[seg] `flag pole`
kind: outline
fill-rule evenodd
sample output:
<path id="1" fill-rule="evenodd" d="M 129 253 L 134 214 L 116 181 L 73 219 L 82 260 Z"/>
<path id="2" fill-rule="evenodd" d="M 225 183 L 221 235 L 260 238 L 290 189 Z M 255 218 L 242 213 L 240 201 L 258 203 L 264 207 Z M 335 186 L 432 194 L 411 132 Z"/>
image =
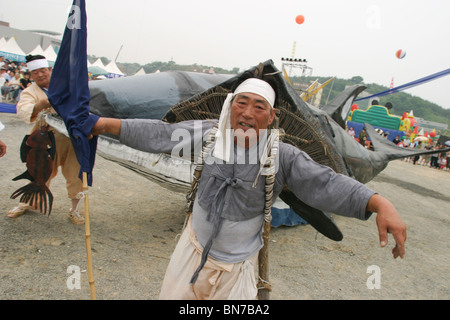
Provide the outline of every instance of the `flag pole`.
<path id="1" fill-rule="evenodd" d="M 87 175 L 86 171 L 82 173 L 83 183 L 84 199 L 85 221 L 85 235 L 87 255 L 88 269 L 88 279 L 90 287 L 91 296 L 91 300 L 96 300 L 95 282 L 94 278 L 92 265 L 91 246 L 90 240 L 91 236 L 90 231 L 89 208 L 89 199 L 87 191 L 88 191 Z"/>

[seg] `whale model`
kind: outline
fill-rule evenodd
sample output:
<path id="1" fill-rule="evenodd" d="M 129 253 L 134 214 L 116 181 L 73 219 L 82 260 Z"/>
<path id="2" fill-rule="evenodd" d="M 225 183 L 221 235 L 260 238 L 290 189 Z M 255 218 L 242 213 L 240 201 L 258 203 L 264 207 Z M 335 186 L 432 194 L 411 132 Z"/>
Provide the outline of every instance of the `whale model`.
<path id="1" fill-rule="evenodd" d="M 422 151 L 400 148 L 377 133 L 371 125 L 365 124 L 367 132 L 374 146 L 374 151 L 366 149 L 344 130 L 346 120 L 352 104 L 365 87 L 358 85 L 347 88 L 328 104 L 318 108 L 305 102 L 277 69 L 271 59 L 246 71 L 254 73 L 271 74 L 278 86 L 277 107 L 278 127 L 282 129 L 281 140 L 294 145 L 307 153 L 317 162 L 330 167 L 337 172 L 351 177 L 363 183 L 367 183 L 383 170 L 391 160 L 422 154 L 433 153 L 433 151 Z M 219 118 L 222 104 L 239 75 L 222 75 L 175 71 L 90 82 L 90 112 L 103 117 L 157 119 L 173 123 L 185 120 Z M 174 191 L 186 193 L 190 188 L 194 166 L 194 161 L 173 157 L 169 154 L 153 154 L 136 150 L 121 144 L 116 136 L 101 135 L 98 140 L 97 153 L 104 158 L 116 162 L 129 169 L 133 170 L 166 188 Z M 279 197 L 300 216 L 320 232 L 332 240 L 339 241 L 344 237 L 331 217 L 331 213 L 326 213 L 311 207 L 301 201 L 285 187 Z M 48 115 L 47 122 L 61 132 L 67 134 L 64 124 L 58 117 Z"/>

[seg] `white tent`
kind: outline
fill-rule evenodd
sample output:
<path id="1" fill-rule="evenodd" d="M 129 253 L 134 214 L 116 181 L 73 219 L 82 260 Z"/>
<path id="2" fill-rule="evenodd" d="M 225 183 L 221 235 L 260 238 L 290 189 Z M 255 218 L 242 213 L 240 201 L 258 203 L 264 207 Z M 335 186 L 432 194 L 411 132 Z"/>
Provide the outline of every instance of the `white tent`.
<path id="1" fill-rule="evenodd" d="M 33 55 L 41 55 L 45 56 L 45 52 L 44 51 L 40 45 L 37 45 L 33 50 L 28 53 L 28 54 Z"/>
<path id="2" fill-rule="evenodd" d="M 2 47 L 0 50 L 0 55 L 4 56 L 7 59 L 12 61 L 25 62 L 25 53 L 19 46 L 16 41 L 14 37 L 11 37 Z"/>
<path id="3" fill-rule="evenodd" d="M 112 60 L 110 63 L 105 66 L 105 70 L 109 72 L 110 74 L 109 78 L 119 77 L 124 76 L 124 75 L 117 66 L 115 62 Z"/>
<path id="4" fill-rule="evenodd" d="M 137 75 L 145 75 L 146 74 L 142 66 L 141 69 L 140 69 L 134 74 Z"/>
<path id="5" fill-rule="evenodd" d="M 54 49 L 51 45 L 44 51 L 44 55 L 48 61 L 55 62 L 57 57 L 57 54 L 56 54 Z"/>
<path id="6" fill-rule="evenodd" d="M 99 58 L 90 66 L 97 66 L 101 68 L 106 69 L 100 58 Z"/>

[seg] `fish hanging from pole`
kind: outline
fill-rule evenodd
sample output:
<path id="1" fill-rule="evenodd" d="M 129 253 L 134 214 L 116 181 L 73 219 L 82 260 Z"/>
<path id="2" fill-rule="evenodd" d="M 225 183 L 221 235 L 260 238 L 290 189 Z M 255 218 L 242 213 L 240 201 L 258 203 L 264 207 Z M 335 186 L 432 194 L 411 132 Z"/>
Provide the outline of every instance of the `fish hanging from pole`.
<path id="1" fill-rule="evenodd" d="M 27 203 L 34 208 L 39 209 L 41 213 L 50 215 L 52 208 L 53 200 L 53 196 L 50 190 L 46 184 L 51 176 L 53 169 L 53 161 L 55 154 L 55 141 L 53 133 L 48 130 L 48 126 L 44 125 L 40 125 L 30 134 L 24 137 L 20 150 L 21 160 L 26 163 L 27 170 L 20 175 L 12 179 L 14 181 L 25 179 L 31 180 L 31 182 L 15 191 L 10 197 L 14 199 L 20 196 L 20 202 Z"/>

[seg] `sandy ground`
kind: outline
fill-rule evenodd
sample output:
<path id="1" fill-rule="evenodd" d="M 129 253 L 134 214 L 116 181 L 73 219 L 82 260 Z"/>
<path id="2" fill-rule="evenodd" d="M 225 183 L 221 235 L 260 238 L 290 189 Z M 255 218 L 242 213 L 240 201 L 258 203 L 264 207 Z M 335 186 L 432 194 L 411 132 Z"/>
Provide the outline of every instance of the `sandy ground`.
<path id="1" fill-rule="evenodd" d="M 324 237 L 308 225 L 272 229 L 270 248 L 270 280 L 273 286 L 272 299 L 450 299 L 450 243 L 448 239 L 450 228 L 450 173 L 419 166 L 397 160 L 392 162 L 381 174 L 367 185 L 392 201 L 398 209 L 408 227 L 407 253 L 405 259 L 393 259 L 391 253 L 394 240 L 390 238 L 389 248 L 380 248 L 374 216 L 366 221 L 334 216 L 345 237 L 342 242 L 334 242 Z M 89 191 L 91 222 L 93 266 L 97 299 L 157 299 L 164 273 L 184 220 L 185 195 L 168 191 L 134 172 L 97 156 L 94 172 L 94 184 Z M 19 144 L 30 128 L 12 114 L 0 113 L 0 120 L 6 127 L 0 134 L 0 138 L 9 145 L 7 155 L 0 159 L 0 299 L 7 300 L 49 299 L 82 300 L 90 299 L 88 279 L 84 227 L 72 225 L 68 219 L 69 202 L 66 196 L 63 176 L 59 174 L 52 183 L 51 189 L 55 197 L 54 207 L 50 217 L 37 213 L 29 213 L 15 219 L 6 218 L 6 212 L 18 202 L 9 198 L 12 192 L 24 184 L 25 180 L 14 182 L 10 180 L 25 170 L 25 165 L 19 161 Z M 379 274 L 380 288 L 370 289 L 371 279 Z M 79 270 L 80 288 L 75 287 L 77 274 L 69 270 Z M 381 272 L 375 274 L 371 266 Z"/>

